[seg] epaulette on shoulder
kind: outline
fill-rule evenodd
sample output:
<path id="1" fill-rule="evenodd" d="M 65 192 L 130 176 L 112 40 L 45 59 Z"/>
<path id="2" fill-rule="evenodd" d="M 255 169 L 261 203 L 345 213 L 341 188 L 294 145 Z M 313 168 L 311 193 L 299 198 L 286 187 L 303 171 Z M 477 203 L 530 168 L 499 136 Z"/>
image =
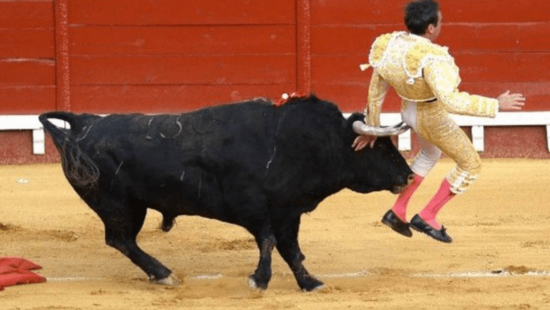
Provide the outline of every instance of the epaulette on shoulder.
<path id="1" fill-rule="evenodd" d="M 392 38 L 397 33 L 393 32 L 395 33 L 389 33 L 378 36 L 375 40 L 371 47 L 370 53 L 369 56 L 369 61 L 371 65 L 374 65 L 378 63 L 383 60 L 384 53 L 388 45 Z"/>

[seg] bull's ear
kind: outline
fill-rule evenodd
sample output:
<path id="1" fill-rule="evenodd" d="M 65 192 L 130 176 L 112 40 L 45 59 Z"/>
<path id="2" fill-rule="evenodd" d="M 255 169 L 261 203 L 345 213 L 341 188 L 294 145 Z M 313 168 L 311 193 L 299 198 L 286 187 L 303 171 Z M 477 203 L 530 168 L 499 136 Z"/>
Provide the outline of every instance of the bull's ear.
<path id="1" fill-rule="evenodd" d="M 361 135 L 384 136 L 395 136 L 400 134 L 410 129 L 410 126 L 402 122 L 394 126 L 384 127 L 375 127 L 367 125 L 360 121 L 354 121 L 353 124 L 353 128 L 356 133 Z"/>

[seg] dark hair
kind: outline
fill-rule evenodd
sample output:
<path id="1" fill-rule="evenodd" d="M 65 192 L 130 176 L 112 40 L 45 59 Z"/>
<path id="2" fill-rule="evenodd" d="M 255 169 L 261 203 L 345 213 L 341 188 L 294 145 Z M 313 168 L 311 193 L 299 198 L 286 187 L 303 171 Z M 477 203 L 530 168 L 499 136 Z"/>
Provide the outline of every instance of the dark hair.
<path id="1" fill-rule="evenodd" d="M 405 10 L 405 14 L 404 21 L 407 28 L 410 32 L 417 35 L 421 35 L 425 34 L 427 29 L 430 24 L 437 26 L 438 20 L 439 5 L 436 1 L 432 0 L 417 0 L 411 2 L 406 6 Z"/>

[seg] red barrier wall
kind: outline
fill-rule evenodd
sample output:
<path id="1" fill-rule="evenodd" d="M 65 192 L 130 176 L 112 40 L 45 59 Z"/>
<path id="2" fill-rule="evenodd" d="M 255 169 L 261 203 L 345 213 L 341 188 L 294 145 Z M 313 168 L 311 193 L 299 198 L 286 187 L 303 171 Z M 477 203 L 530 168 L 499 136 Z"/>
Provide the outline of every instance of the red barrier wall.
<path id="1" fill-rule="evenodd" d="M 53 1 L 1 1 L 0 6 L 0 55 L 0 114 L 30 114 L 42 111 L 54 109 L 56 100 L 55 93 L 55 55 Z"/>
<path id="2" fill-rule="evenodd" d="M 71 49 L 71 109 L 76 111 L 109 112 L 127 111 L 170 112 L 193 109 L 203 106 L 235 101 L 260 96 L 277 96 L 284 91 L 295 87 L 296 67 L 296 11 L 295 0 L 257 0 L 253 1 L 235 0 L 221 0 L 182 1 L 164 0 L 151 1 L 137 0 L 120 0 L 113 6 L 113 1 L 95 0 L 79 0 L 69 2 L 69 23 L 80 27 L 70 27 Z"/>

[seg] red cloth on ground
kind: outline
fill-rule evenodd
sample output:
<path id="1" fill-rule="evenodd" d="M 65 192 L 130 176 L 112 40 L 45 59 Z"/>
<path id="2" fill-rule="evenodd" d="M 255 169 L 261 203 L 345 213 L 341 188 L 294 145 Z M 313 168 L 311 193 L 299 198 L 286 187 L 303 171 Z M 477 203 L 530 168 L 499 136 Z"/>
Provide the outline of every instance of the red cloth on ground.
<path id="1" fill-rule="evenodd" d="M 34 270 L 41 269 L 42 267 L 26 259 L 18 257 L 0 257 L 0 291 L 4 289 L 4 287 L 16 285 L 20 284 L 37 283 L 45 282 L 46 278 L 40 275 L 34 273 L 29 270 Z"/>

